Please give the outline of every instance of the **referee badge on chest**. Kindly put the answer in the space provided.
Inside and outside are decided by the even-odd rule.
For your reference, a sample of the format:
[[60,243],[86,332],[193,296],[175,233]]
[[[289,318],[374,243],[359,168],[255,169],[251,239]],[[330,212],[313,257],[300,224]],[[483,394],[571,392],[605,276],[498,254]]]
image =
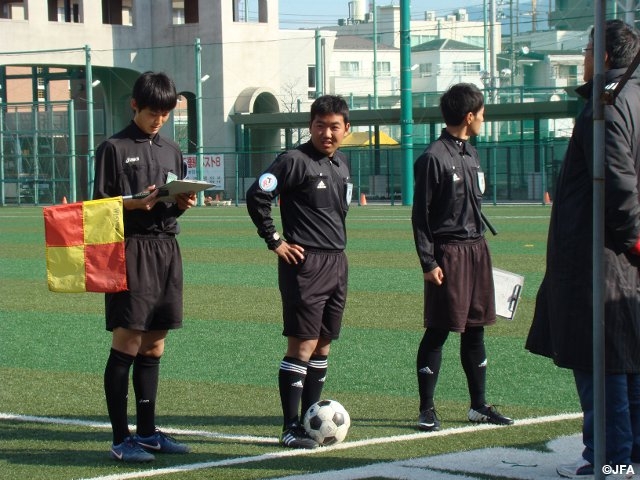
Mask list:
[[480,190],[481,193],[484,194],[486,185],[485,184],[485,177],[484,172],[480,171],[479,170],[477,174],[478,178],[478,186]]
[[345,192],[345,199],[347,206],[349,206],[351,202],[352,198],[353,188],[353,183],[346,182],[345,187],[346,185]]

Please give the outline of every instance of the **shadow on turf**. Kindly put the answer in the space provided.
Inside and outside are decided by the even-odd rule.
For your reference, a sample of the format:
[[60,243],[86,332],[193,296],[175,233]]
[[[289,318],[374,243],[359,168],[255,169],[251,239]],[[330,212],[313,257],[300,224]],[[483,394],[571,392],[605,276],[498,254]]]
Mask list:
[[[68,466],[75,466],[84,467],[90,465],[99,468],[103,466],[112,469],[116,463],[109,455],[109,449],[111,442],[111,432],[92,429],[81,431],[56,430],[54,426],[48,425],[44,428],[38,424],[27,424],[20,422],[0,424],[0,436],[4,444],[0,450],[0,460],[17,465]],[[213,443],[220,443],[216,439],[198,438],[190,437],[187,442],[195,452],[185,455],[156,455],[156,460],[151,464],[155,467],[174,465],[179,458],[188,458],[189,463],[206,462],[227,458],[229,456],[201,450],[200,445],[209,445]],[[132,467],[139,468],[135,463]]]
[[[77,421],[78,417],[56,416],[62,423],[37,423],[10,421],[0,423],[0,437],[5,445],[0,448],[0,459],[12,464],[22,465],[73,466],[83,467],[88,465],[113,468],[114,462],[109,456],[109,448],[112,440],[109,428],[64,424],[64,420]],[[160,428],[201,431],[231,436],[223,438],[175,435],[179,440],[189,444],[194,452],[184,457],[189,463],[208,462],[229,457],[211,451],[212,445],[235,444],[234,435],[265,437],[272,441],[242,439],[242,444],[265,447],[267,452],[279,448],[273,441],[279,433],[281,416],[171,416],[158,416],[158,424]],[[377,429],[398,428],[397,434],[410,433],[415,430],[413,422],[400,422],[396,419],[359,418],[353,420],[352,429],[370,432]],[[184,456],[157,455],[154,467],[174,465]],[[326,456],[315,466],[315,459],[294,460],[308,469],[321,471],[326,465]],[[107,424],[104,416],[83,417],[81,421],[99,424]],[[469,425],[465,422],[450,421],[450,426]],[[357,458],[349,462],[354,466],[361,464]]]

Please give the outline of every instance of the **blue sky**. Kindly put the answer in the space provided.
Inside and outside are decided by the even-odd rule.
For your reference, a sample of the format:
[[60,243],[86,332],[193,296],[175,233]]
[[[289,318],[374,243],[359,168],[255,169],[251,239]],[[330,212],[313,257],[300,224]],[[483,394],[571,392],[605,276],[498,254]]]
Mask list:
[[[313,28],[319,26],[336,25],[339,18],[347,18],[349,10],[349,0],[279,0],[280,27],[284,29],[293,28]],[[425,11],[434,10],[439,17],[451,13],[458,8],[466,8],[482,12],[483,0],[411,0],[411,18],[416,19],[423,19]],[[392,4],[399,5],[400,0],[376,0],[376,6]],[[366,0],[367,7],[371,0]]]
[[[324,26],[337,25],[339,18],[348,18],[349,10],[349,0],[279,0],[280,29],[312,28]],[[412,20],[423,20],[425,11],[435,11],[437,16],[441,17],[452,13],[459,8],[466,8],[471,20],[481,20],[483,16],[483,7],[485,1],[489,4],[490,0],[410,0]],[[513,13],[520,17],[520,31],[529,31],[533,20],[530,14],[532,7],[532,0],[513,0]],[[538,29],[547,29],[546,19],[550,4],[548,0],[543,1],[537,0],[537,21]],[[504,1],[502,7],[497,0],[497,16],[501,10],[504,15],[509,15],[509,1]],[[376,6],[393,4],[399,5],[401,0],[376,0]],[[508,20],[503,19],[503,33],[508,31]],[[372,0],[365,0],[367,8]],[[555,5],[555,0],[551,0],[551,6]]]

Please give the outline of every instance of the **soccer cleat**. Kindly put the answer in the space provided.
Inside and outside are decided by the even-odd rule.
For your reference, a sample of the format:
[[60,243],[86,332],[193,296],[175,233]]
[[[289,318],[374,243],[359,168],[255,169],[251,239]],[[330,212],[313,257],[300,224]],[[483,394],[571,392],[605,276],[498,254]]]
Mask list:
[[119,461],[136,463],[149,462],[155,460],[154,455],[146,451],[130,436],[127,436],[123,442],[117,445],[112,445],[110,452],[110,456],[114,459]]
[[593,465],[583,458],[581,456],[577,461],[571,464],[566,464],[558,465],[556,469],[557,473],[561,476],[567,478],[592,478],[594,474],[594,469]]
[[159,453],[182,454],[189,453],[190,449],[187,445],[178,442],[173,438],[158,430],[156,430],[154,434],[148,437],[142,437],[136,434],[134,437],[135,442],[145,450]]
[[476,423],[489,423],[499,425],[511,425],[515,422],[510,418],[503,415],[492,405],[486,405],[478,409],[470,408],[468,414],[469,421]]
[[438,431],[440,428],[440,421],[435,410],[436,409],[432,407],[422,411],[419,416],[417,424],[417,429],[424,431]]
[[296,422],[284,428],[279,439],[280,445],[289,448],[312,449],[316,448],[320,445],[314,439],[310,437],[304,428],[300,423]]

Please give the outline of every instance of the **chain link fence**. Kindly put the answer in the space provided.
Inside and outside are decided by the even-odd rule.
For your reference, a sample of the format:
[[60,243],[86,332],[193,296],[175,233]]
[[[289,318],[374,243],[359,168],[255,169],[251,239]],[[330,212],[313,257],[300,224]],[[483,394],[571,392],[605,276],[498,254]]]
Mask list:
[[[83,112],[74,112],[73,101],[26,104],[0,104],[0,205],[42,205],[87,199],[91,194],[89,186],[90,176],[88,157],[86,153],[86,132],[76,132],[76,115]],[[486,180],[485,201],[496,203],[505,202],[542,203],[553,190],[559,167],[568,143],[568,137],[554,138],[525,138],[497,142],[478,140],[475,146],[479,151]],[[374,146],[342,148],[349,158],[354,186],[354,200],[360,203],[363,199],[394,204],[401,203],[403,162],[401,147],[397,146]],[[252,157],[275,158],[280,152],[238,152],[219,153],[205,152],[204,157],[213,157],[219,161],[216,184],[222,185],[219,189],[204,193],[207,197],[236,205],[244,201],[246,191],[261,172],[252,170],[261,162],[254,162]],[[426,144],[413,144],[413,159],[425,149]]]

